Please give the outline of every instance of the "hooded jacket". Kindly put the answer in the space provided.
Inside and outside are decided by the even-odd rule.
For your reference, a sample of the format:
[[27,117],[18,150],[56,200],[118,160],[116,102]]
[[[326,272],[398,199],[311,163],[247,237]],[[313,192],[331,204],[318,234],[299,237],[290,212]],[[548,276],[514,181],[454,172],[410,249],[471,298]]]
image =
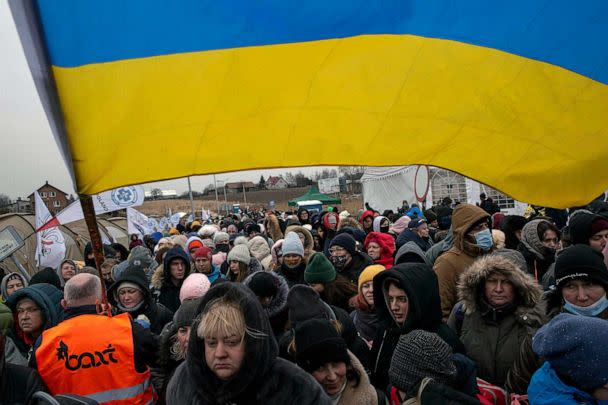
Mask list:
[[[477,363],[479,377],[498,386],[505,386],[507,375],[513,371],[513,367],[519,356],[527,350],[529,355],[534,357],[531,347],[531,340],[536,331],[545,321],[545,307],[542,298],[542,291],[533,278],[521,270],[513,261],[498,255],[489,255],[478,259],[460,277],[458,285],[458,296],[461,301],[454,307],[448,323],[459,334],[469,356]],[[498,309],[488,304],[484,294],[485,280],[494,272],[498,272],[506,277],[514,289],[514,303]]]
[[[160,303],[156,303],[148,287],[147,278],[142,268],[137,267],[130,267],[122,273],[116,281],[108,290],[108,298],[113,307],[120,312],[129,312],[133,319],[143,314],[150,322],[150,331],[156,335],[159,335],[166,324],[172,320],[173,312]],[[121,310],[117,296],[118,290],[122,282],[129,282],[138,285],[143,294],[143,300],[141,305],[137,310],[131,311]]]
[[[373,280],[374,301],[378,315],[383,325],[373,342],[371,355],[372,367],[372,382],[376,388],[385,391],[389,383],[388,371],[393,353],[397,345],[400,336],[416,329],[421,329],[438,334],[443,340],[451,346],[454,352],[463,353],[464,347],[456,335],[442,320],[437,277],[427,264],[407,263],[397,265],[378,274]],[[387,302],[384,285],[386,279],[394,279],[398,281],[399,287],[404,290],[408,298],[408,311],[406,319],[403,325],[398,325],[394,319]]]
[[435,243],[432,247],[428,249],[425,253],[426,258],[429,265],[434,266],[437,259],[441,255],[452,248],[454,243],[454,236],[453,229],[454,228],[450,227],[445,238],[439,242]]
[[[174,313],[180,306],[179,293],[183,281],[190,273],[190,261],[187,253],[179,246],[174,246],[167,252],[163,262],[163,276],[160,282],[160,286],[155,285],[154,288],[159,290],[158,301],[160,303]],[[183,260],[185,264],[185,269],[184,278],[176,285],[174,285],[171,279],[170,264],[172,260],[177,258]]]
[[267,233],[272,239],[276,241],[284,238],[279,221],[276,215],[272,214],[269,214],[266,219],[266,229]]
[[373,263],[383,265],[387,270],[393,266],[393,258],[395,251],[395,240],[390,234],[377,232],[370,232],[366,238],[364,244],[366,251],[370,242],[375,242],[381,247],[380,257],[373,262]]
[[371,384],[364,368],[360,361],[352,352],[348,351],[348,353],[352,367],[360,373],[360,381],[358,385],[354,387],[354,382],[347,382],[346,386],[339,399],[336,405],[378,405],[378,396],[375,389]]
[[590,395],[590,394],[575,387],[568,385],[561,380],[554,369],[551,366],[549,362],[545,362],[541,368],[535,373],[528,389],[528,397],[531,404],[538,405],[551,405],[555,404],[566,405],[597,405],[601,403]]
[[486,253],[473,243],[467,239],[467,234],[474,224],[485,219],[489,219],[489,214],[482,209],[474,205],[468,204],[459,204],[453,212],[452,221],[452,227],[454,235],[454,243],[451,249],[439,256],[434,265],[434,270],[438,277],[443,319],[447,319],[457,301],[457,295],[456,286],[458,278],[463,271],[474,262],[476,258]]
[[572,245],[577,244],[584,244],[589,245],[589,240],[592,235],[592,228],[593,222],[597,219],[601,218],[600,216],[595,214],[583,212],[579,213],[577,211],[576,215],[573,215],[570,220],[568,226],[570,237],[570,242]]
[[427,257],[420,247],[416,243],[412,242],[408,242],[401,246],[397,252],[394,261],[395,265],[405,263],[417,263],[430,264],[427,259]]
[[2,297],[5,301],[8,297],[7,286],[9,278],[15,276],[15,275],[19,277],[24,287],[28,287],[28,283],[27,281],[21,274],[17,273],[9,273],[2,278],[0,285],[0,289]]
[[[277,293],[272,298],[268,307],[263,309],[268,317],[275,336],[278,336],[284,332],[287,321],[287,296],[289,291],[289,287],[286,280],[281,276],[272,271],[267,273],[271,275],[274,279],[277,287]],[[243,282],[244,286],[249,286],[253,276],[251,273]]]
[[553,272],[555,258],[555,251],[551,251],[544,247],[541,238],[538,233],[538,228],[541,223],[548,221],[541,219],[535,219],[526,224],[522,230],[522,239],[517,249],[525,257],[528,266],[527,271],[537,279],[540,284],[546,272]]
[[[30,404],[34,393],[40,391],[46,392],[45,386],[36,370],[25,366],[5,363],[4,350],[0,350],[0,404],[4,405],[21,404]],[[5,344],[1,339],[0,344]]]
[[254,338],[249,335],[245,335],[245,356],[238,372],[230,379],[226,381],[219,380],[206,364],[204,341],[196,334],[200,321],[196,321],[192,327],[187,358],[177,369],[169,384],[167,391],[167,404],[284,404],[288,403],[301,404],[331,404],[330,400],[312,377],[303,370],[283,359],[277,357],[278,349],[267,317],[259,302],[248,288],[237,283],[224,283],[213,287],[202,300],[198,312],[202,312],[208,302],[224,297],[238,303],[244,316],[247,329],[262,333],[264,337]]
[[19,325],[16,314],[16,306],[21,299],[28,298],[35,302],[37,306],[41,309],[44,316],[45,322],[43,330],[53,327],[63,320],[63,312],[60,304],[63,297],[62,292],[54,286],[45,283],[41,283],[26,287],[17,291],[10,296],[6,303],[13,313],[14,327],[11,338],[23,356],[29,359],[29,353],[35,342],[33,338],[22,331]]
[[272,258],[271,254],[270,247],[267,240],[261,236],[257,236],[248,241],[247,245],[252,256],[256,258],[260,263],[264,270],[271,270],[272,264]]

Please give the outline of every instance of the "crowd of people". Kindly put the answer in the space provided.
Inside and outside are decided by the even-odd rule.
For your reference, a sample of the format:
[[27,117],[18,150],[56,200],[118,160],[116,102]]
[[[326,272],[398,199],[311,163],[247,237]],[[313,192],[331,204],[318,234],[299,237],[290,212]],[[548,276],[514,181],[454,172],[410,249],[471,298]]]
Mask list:
[[587,206],[563,211],[533,207],[524,216],[506,215],[483,194],[480,205],[454,204],[448,197],[429,209],[413,204],[380,213],[371,207],[352,214],[332,207],[322,212],[254,211],[180,224],[166,232],[132,236],[129,246],[104,246],[104,261],[97,270],[90,245],[85,249],[85,263],[66,258],[57,269],[43,268],[29,278],[2,270],[0,312],[0,404],[34,403],[45,392],[59,402],[78,399],[85,403],[138,404],[334,404],[346,405],[449,404],[503,404],[510,400],[541,404],[599,404],[608,402],[608,351],[601,348],[608,339],[608,204],[600,198]]

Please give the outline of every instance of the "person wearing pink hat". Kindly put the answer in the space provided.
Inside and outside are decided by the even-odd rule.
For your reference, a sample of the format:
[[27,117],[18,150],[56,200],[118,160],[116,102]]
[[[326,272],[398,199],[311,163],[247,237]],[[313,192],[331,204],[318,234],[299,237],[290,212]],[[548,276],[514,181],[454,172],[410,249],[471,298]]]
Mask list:
[[211,287],[211,283],[207,276],[203,274],[199,273],[193,273],[188,276],[184,281],[180,289],[179,298],[182,304],[187,300],[192,300],[202,298],[208,291]]

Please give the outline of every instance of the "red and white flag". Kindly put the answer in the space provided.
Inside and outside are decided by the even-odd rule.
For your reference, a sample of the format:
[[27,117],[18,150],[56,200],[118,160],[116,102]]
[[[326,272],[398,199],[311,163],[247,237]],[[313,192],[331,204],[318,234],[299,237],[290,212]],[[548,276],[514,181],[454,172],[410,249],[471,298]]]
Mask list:
[[[65,257],[66,249],[64,236],[57,226],[52,227],[48,227],[41,231],[37,232],[37,242],[36,259],[38,267],[48,267],[57,268]],[[37,191],[36,190],[35,197],[36,227],[40,227],[52,218],[52,217],[47,207]]]

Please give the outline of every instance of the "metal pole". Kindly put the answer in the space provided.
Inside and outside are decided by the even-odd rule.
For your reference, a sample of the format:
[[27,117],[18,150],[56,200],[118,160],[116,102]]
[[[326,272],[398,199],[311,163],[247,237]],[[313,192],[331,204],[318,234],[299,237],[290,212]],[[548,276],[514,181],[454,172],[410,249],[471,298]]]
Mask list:
[[226,215],[228,215],[227,197],[226,194],[225,183],[226,185],[225,180],[223,186],[224,199],[225,203]]
[[245,206],[247,203],[246,197],[245,188],[244,182],[242,182],[243,193],[244,201]]
[[90,237],[97,269],[99,273],[99,277],[101,281],[102,297],[102,311],[107,311],[107,314],[110,315],[106,289],[101,272],[101,266],[104,260],[102,240],[99,231],[97,221],[96,222],[95,210],[92,198],[90,195],[80,195],[80,200]]
[[191,211],[194,217],[194,205],[192,192],[191,185],[190,177],[188,176],[187,178],[189,191],[189,195],[191,207]]
[[13,262],[18,269],[21,273],[24,278],[29,282],[30,281],[30,277],[28,272],[27,271],[17,259],[11,253],[10,257]]
[[214,186],[216,201],[216,211],[219,216],[220,214],[219,205],[219,201],[217,187],[216,176],[214,173],[213,177],[214,181]]

